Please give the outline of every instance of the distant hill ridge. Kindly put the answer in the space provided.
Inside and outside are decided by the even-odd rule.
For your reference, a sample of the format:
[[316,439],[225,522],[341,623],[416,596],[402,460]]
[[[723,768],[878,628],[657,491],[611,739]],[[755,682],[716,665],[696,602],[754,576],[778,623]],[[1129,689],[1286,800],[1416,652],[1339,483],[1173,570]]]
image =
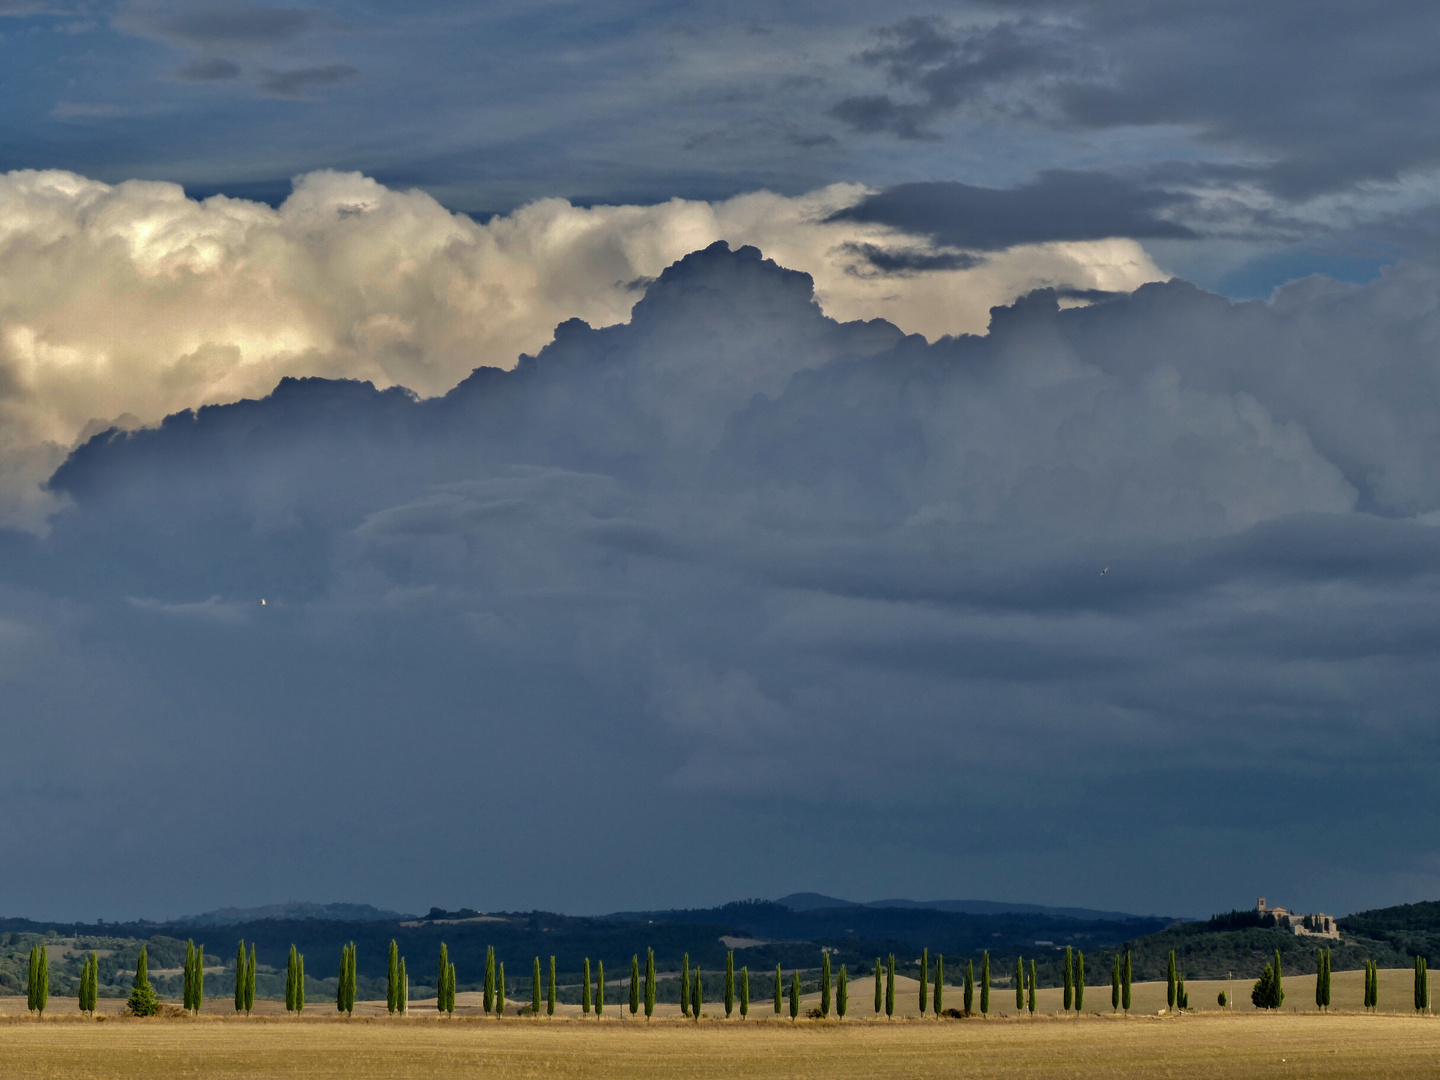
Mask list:
[[1057,907],[1024,903],[1015,903],[980,900],[949,900],[921,901],[899,898],[860,902],[846,900],[811,892],[800,892],[781,897],[774,902],[795,912],[804,912],[836,908],[860,907],[874,909],[919,909],[961,914],[1035,914],[1063,918],[1116,921],[1136,919],[1152,919],[1163,916],[1143,916],[1129,913],[1070,907]]
[[225,926],[264,920],[312,919],[346,921],[394,921],[413,917],[402,913],[378,908],[368,904],[340,903],[321,904],[310,902],[293,901],[288,903],[266,905],[248,908],[227,907],[196,915],[184,916],[170,921],[177,925],[206,926]]

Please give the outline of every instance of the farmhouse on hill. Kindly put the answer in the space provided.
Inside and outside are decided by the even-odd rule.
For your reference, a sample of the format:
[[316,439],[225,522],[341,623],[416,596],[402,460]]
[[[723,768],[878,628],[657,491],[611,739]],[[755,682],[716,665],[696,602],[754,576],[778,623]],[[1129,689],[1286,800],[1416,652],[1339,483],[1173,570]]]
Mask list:
[[1288,930],[1298,936],[1313,936],[1339,940],[1340,934],[1336,920],[1331,916],[1321,913],[1300,914],[1291,912],[1283,906],[1267,906],[1266,898],[1260,897],[1257,901],[1257,913],[1261,916],[1262,924],[1274,925],[1277,929]]

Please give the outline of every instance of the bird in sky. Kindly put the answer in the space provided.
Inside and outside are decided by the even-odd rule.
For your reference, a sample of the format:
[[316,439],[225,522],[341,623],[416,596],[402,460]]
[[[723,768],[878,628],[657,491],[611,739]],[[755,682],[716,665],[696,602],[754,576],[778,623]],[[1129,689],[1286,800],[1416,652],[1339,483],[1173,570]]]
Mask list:
[[260,602],[262,606],[266,606],[266,601],[263,597]]
[[[1105,576],[1109,570],[1108,566],[1104,568],[1100,571],[1100,576]],[[263,605],[263,599],[262,602]]]

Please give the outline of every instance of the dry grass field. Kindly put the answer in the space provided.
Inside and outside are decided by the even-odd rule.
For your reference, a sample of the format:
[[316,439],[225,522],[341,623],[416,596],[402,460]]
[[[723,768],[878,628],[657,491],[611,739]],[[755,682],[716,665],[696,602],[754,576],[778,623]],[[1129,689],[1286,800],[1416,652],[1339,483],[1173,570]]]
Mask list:
[[[23,1015],[23,1000],[7,999],[0,1023],[0,1077],[126,1080],[202,1077],[220,1080],[285,1077],[348,1080],[458,1078],[575,1080],[746,1077],[774,1080],[873,1080],[877,1077],[980,1078],[1270,1078],[1440,1077],[1440,1019],[1393,1013],[1374,1016],[1342,1011],[1325,1017],[1306,1010],[1265,1015],[1248,1008],[1228,1015],[1213,1011],[1184,1016],[1109,1016],[1108,988],[1091,988],[1085,1017],[992,1018],[961,1021],[849,1019],[843,1023],[775,1020],[767,998],[748,1021],[621,1020],[618,1007],[603,1023],[571,1017],[548,1019],[459,1017],[443,1021],[422,1008],[401,1020],[375,1015],[375,1002],[349,1021],[318,1005],[297,1020],[266,1008],[253,1018],[238,1018],[223,999],[202,1017],[84,1020],[53,999],[51,1015],[39,1022]],[[1137,985],[1136,1003],[1152,997],[1163,1006],[1164,984]],[[1304,1005],[1304,977],[1286,981],[1290,999]],[[858,1015],[870,1012],[870,997],[854,995]],[[1398,998],[1400,971],[1390,983]]]

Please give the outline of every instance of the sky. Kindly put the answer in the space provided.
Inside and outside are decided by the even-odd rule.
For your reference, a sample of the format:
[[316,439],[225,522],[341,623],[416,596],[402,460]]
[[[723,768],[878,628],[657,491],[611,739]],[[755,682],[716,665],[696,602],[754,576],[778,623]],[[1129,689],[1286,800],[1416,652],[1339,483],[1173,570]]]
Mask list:
[[708,904],[812,890],[845,897],[976,898],[1195,916],[1270,901],[1334,913],[1435,897],[1440,618],[1440,359],[1440,10],[1417,3],[793,3],[0,3],[0,746],[5,913],[47,918],[147,918],[291,900],[589,913]]

